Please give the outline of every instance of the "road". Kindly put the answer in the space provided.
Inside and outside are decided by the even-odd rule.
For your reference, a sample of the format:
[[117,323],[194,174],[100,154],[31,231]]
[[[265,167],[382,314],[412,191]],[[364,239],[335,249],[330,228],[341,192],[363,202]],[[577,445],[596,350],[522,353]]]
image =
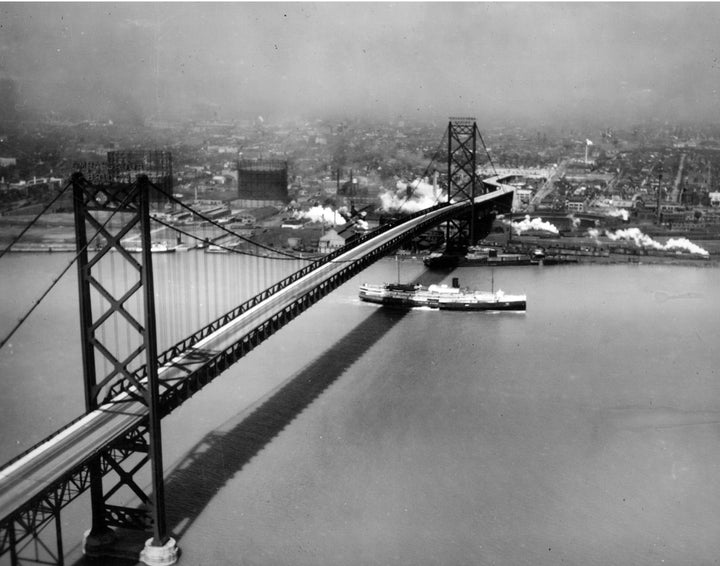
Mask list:
[[568,162],[568,160],[562,160],[556,167],[552,169],[548,178],[544,185],[540,188],[530,201],[530,209],[534,211],[534,207],[540,203],[547,195],[551,194],[554,189],[554,183],[565,174]]
[[[53,484],[84,464],[108,445],[132,430],[148,414],[145,405],[137,401],[116,402],[128,399],[126,392],[111,402],[92,412],[0,471],[0,521],[4,521],[35,496],[41,494]],[[243,337],[266,322],[313,289],[347,267],[348,263],[357,260],[428,219],[445,214],[449,210],[465,208],[466,203],[458,203],[410,220],[359,245],[284,288],[196,344],[158,370],[160,381],[181,380],[204,364],[204,353],[208,351],[218,352],[230,347]],[[512,191],[506,188],[476,198],[477,204],[493,200]]]
[[684,165],[686,158],[686,154],[682,152],[681,156],[677,174],[674,182],[673,187],[670,198],[671,202],[679,202],[680,198],[680,184],[682,177]]

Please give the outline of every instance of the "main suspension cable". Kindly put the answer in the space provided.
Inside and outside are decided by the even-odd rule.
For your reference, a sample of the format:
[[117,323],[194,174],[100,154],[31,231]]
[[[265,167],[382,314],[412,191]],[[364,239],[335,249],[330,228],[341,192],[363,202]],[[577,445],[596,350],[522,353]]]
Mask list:
[[[285,253],[285,257],[273,257],[262,254],[254,253],[227,246],[217,243],[212,244],[231,253],[256,257],[262,257],[268,259],[286,261],[292,260],[311,261],[315,261],[319,257],[300,257]],[[193,234],[158,218],[153,218],[154,221],[162,225],[183,235],[203,243],[207,243],[208,239]],[[257,245],[276,252],[281,253],[271,247],[266,247],[255,243],[248,239],[244,239],[252,245]]]
[[[178,204],[190,212],[230,235],[258,247],[289,258],[299,260],[305,260],[305,258],[279,250],[267,245],[256,242],[229,229],[194,209],[165,191],[159,187],[155,187],[173,202]],[[238,253],[245,253],[238,250],[234,250]],[[257,255],[255,254],[245,254],[248,255]],[[279,258],[269,258],[272,259],[281,259]]]
[[22,316],[11,330],[0,342],[0,351],[17,331],[20,327],[34,311],[81,255],[90,245],[115,215],[119,208],[121,208],[129,201],[131,194],[129,193],[119,207],[115,210],[110,215],[101,226],[100,228],[77,253],[62,271],[58,277],[54,279],[50,285],[46,290],[35,302],[26,313]]
[[[402,208],[408,201],[414,193],[419,186],[421,181],[420,180],[426,177],[431,167],[435,161],[439,153],[441,148],[444,144],[446,140],[446,135],[448,134],[449,126],[445,131],[441,140],[436,150],[426,168],[415,187],[412,187],[411,191],[407,194],[405,198],[397,209],[398,213]],[[435,196],[435,204],[439,202],[440,195]]]
[[42,210],[41,212],[37,214],[35,218],[29,222],[27,226],[23,229],[17,237],[13,239],[9,245],[5,249],[0,252],[0,258],[2,258],[23,236],[37,221],[66,191],[70,185],[69,182]]
[[475,124],[475,130],[480,139],[491,166],[495,175],[497,176],[498,174],[487,147],[481,134],[478,128],[477,129],[477,124]]

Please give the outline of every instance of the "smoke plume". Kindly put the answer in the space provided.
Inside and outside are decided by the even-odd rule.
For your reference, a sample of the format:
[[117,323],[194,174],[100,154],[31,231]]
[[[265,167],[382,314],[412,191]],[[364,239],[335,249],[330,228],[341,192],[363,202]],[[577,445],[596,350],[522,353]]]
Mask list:
[[599,242],[599,238],[601,234],[600,230],[596,228],[591,228],[587,230],[587,236],[594,239],[598,244]]
[[417,179],[408,184],[402,181],[397,182],[395,191],[387,190],[379,194],[382,210],[392,212],[402,211],[409,213],[416,212],[436,205],[441,202],[445,202],[446,198],[441,189],[435,187],[425,179]]
[[628,221],[629,217],[629,212],[625,209],[610,208],[605,211],[608,216],[617,217],[621,217],[623,221]]
[[307,219],[312,222],[323,222],[327,224],[338,225],[343,225],[347,222],[340,211],[336,211],[328,207],[315,206],[306,211],[298,211],[293,214],[294,218],[299,219]]
[[356,219],[355,222],[356,226],[361,230],[365,231],[369,230],[370,227],[368,222],[364,220],[360,219]]
[[558,228],[554,225],[545,221],[538,217],[531,219],[529,214],[521,221],[517,222],[511,222],[511,226],[515,234],[522,234],[522,233],[530,230],[534,230],[550,232],[555,234],[559,234]]
[[659,250],[664,251],[684,251],[699,255],[708,256],[709,252],[701,247],[693,243],[686,238],[670,238],[664,245],[654,240],[649,236],[643,233],[639,228],[634,227],[629,229],[618,230],[612,233],[606,231],[606,236],[613,241],[623,240],[632,242],[637,246],[642,248]]

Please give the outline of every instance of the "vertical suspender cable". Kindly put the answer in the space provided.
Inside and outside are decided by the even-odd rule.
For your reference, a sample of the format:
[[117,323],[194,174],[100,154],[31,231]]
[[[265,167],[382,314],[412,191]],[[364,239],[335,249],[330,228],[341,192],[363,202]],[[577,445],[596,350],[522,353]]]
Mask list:
[[[129,281],[128,270],[128,263],[126,259],[121,255],[123,254],[118,254],[119,259],[122,263],[123,274],[125,282]],[[126,343],[128,346],[128,348],[132,350],[133,346],[131,343],[131,329],[130,324],[125,324],[126,334]],[[129,311],[132,316],[135,317],[134,309],[132,309],[132,305],[124,304],[125,308]]]
[[210,320],[210,306],[209,304],[210,300],[209,277],[208,270],[209,272],[209,263],[211,259],[211,254],[207,253],[207,248],[204,255],[204,267],[203,271],[204,279],[205,303],[205,318],[203,319],[202,326],[206,325]]
[[201,297],[201,288],[200,283],[201,279],[200,275],[200,261],[204,254],[204,248],[197,248],[195,253],[194,262],[194,271],[192,275],[192,279],[194,286],[194,290],[193,303],[195,307],[194,311],[192,312],[193,316],[192,324],[194,328],[201,328],[200,320],[201,318],[200,314],[202,306]]
[[181,313],[181,302],[178,298],[180,280],[178,280],[178,266],[183,254],[177,252],[171,255],[173,256],[168,266],[168,277],[171,293],[169,302],[171,311],[173,315],[171,330],[169,334],[169,339],[165,347],[169,347],[172,344],[177,342],[180,337],[178,333],[185,335],[182,326]]
[[223,276],[223,305],[220,311],[222,313],[226,312],[235,305],[231,305],[230,298],[230,289],[231,273],[232,263],[234,263],[234,254],[228,255],[223,263],[224,267]]
[[239,264],[241,265],[241,270],[240,277],[242,278],[240,287],[241,293],[240,299],[242,303],[249,298],[248,287],[249,289],[249,264],[250,258],[245,255],[240,258]]
[[268,274],[267,263],[265,259],[264,258],[260,258],[260,260],[262,264],[262,277],[260,285],[262,290],[266,289],[268,286]]
[[181,337],[177,334],[182,332],[181,311],[181,303],[178,299],[179,283],[177,276],[179,263],[181,254],[177,253],[172,253],[166,268],[168,275],[168,279],[170,294],[168,302],[170,306],[169,309],[173,314],[167,347],[176,342]]
[[253,271],[255,276],[253,283],[253,295],[258,294],[262,289],[261,258],[257,255],[254,260],[254,267]]
[[269,265],[270,275],[270,280],[266,286],[274,285],[278,280],[277,274],[278,268],[278,262],[272,259],[266,260]]
[[218,277],[218,270],[222,271],[222,265],[219,266],[219,258],[222,256],[218,256],[214,262],[213,260],[213,278],[211,282],[213,289],[213,309],[211,312],[211,320],[216,318],[221,310],[219,294],[219,286],[221,282]]
[[[114,352],[118,353],[120,359],[125,359],[127,350],[129,351],[128,345],[126,343],[126,350],[120,353],[119,325],[119,316],[116,314],[112,316],[113,322],[113,332],[115,348]],[[107,255],[110,265],[111,289],[113,297],[118,297],[117,286],[118,288],[118,282],[115,267],[115,255]],[[125,287],[127,290],[127,281],[125,281]]]
[[235,265],[237,261],[236,254],[233,253],[228,256],[226,263],[225,299],[225,307],[222,312],[228,311],[238,305],[233,300],[232,284],[234,279]]
[[[101,282],[104,286],[103,262],[101,261],[97,263],[97,280]],[[99,327],[100,333],[100,339],[103,345],[107,346],[106,333],[106,326],[104,324]],[[103,362],[103,375],[108,375],[109,371],[108,359],[104,356],[100,356]],[[96,294],[97,299],[97,312],[103,312],[106,308],[103,304],[100,296]],[[92,335],[96,335],[95,331]]]
[[192,298],[191,291],[194,287],[193,282],[194,273],[189,269],[191,261],[190,253],[194,256],[198,251],[191,249],[182,256],[182,264],[178,264],[178,281],[181,285],[179,288],[180,293],[179,298],[181,306],[182,319],[183,323],[183,336],[191,333],[193,327],[191,324],[189,310],[187,306]]
[[178,313],[179,306],[176,300],[176,286],[175,271],[177,260],[177,252],[171,254],[167,254],[167,259],[164,263],[165,296],[162,304],[165,305],[168,330],[167,341],[164,346],[168,348],[171,344],[176,342],[176,335],[178,324],[179,311]]
[[275,260],[271,260],[270,262],[272,270],[271,279],[272,284],[274,284],[278,282],[281,278],[278,272],[281,267],[279,262]]
[[168,339],[170,330],[169,322],[172,316],[167,304],[168,296],[168,277],[166,261],[159,259],[153,261],[154,277],[154,295],[156,319],[156,331],[158,348],[162,350],[161,346]]
[[169,262],[166,257],[153,262],[153,267],[155,272],[154,282],[155,280],[154,294],[156,309],[156,330],[159,350],[164,350],[163,346],[172,340],[172,334],[173,306],[171,300],[171,286],[169,268]]
[[237,294],[238,280],[237,274],[238,270],[238,264],[240,260],[239,254],[232,254],[230,266],[228,286],[228,310],[236,307],[239,303]]
[[263,258],[263,262],[265,265],[265,270],[267,273],[266,279],[263,283],[265,289],[277,282],[276,274],[278,262],[268,258]]

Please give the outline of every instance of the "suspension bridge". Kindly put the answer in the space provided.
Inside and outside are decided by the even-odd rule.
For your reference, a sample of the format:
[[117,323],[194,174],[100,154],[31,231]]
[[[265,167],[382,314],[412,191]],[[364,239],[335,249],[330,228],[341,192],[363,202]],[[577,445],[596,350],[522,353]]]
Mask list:
[[[0,555],[9,555],[11,563],[64,563],[60,511],[86,491],[90,492],[91,518],[83,552],[100,557],[116,555],[116,528],[148,533],[147,543],[136,557],[148,564],[173,563],[178,549],[165,524],[165,497],[163,476],[161,420],[270,336],[344,282],[412,238],[440,225],[445,226],[449,237],[475,239],[478,219],[511,210],[513,190],[499,185],[488,191],[476,178],[476,125],[473,119],[454,119],[448,126],[447,201],[381,226],[323,257],[305,258],[257,244],[238,234],[233,235],[245,241],[244,251],[265,267],[255,270],[256,293],[236,306],[237,296],[215,301],[215,309],[181,324],[178,309],[189,309],[188,302],[204,302],[196,285],[188,298],[178,301],[174,315],[162,306],[162,299],[174,294],[157,284],[153,269],[151,200],[159,192],[172,199],[160,183],[142,173],[132,182],[94,182],[77,172],[68,183],[74,199],[81,340],[86,412],[0,469]],[[206,279],[204,294],[218,275],[204,266],[193,271]],[[124,243],[135,230],[141,243],[139,256]],[[137,504],[130,506],[117,502],[120,490],[134,494]],[[139,478],[150,467],[151,490],[142,489]],[[165,284],[191,275],[187,270],[162,279]],[[268,263],[283,265],[280,269],[267,269]]]

